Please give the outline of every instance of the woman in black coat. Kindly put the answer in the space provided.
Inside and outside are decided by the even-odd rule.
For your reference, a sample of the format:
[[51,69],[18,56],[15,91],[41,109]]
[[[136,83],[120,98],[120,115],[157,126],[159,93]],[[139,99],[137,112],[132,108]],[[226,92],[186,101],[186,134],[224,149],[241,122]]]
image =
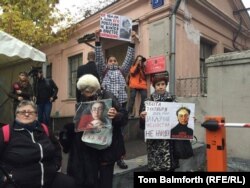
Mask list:
[[82,96],[81,101],[83,102],[100,100],[101,99],[112,99],[112,107],[108,111],[107,115],[112,121],[113,132],[111,145],[108,148],[101,150],[96,149],[86,145],[81,139],[83,132],[74,133],[74,124],[70,124],[64,127],[64,131],[60,132],[60,140],[65,152],[69,152],[69,157],[68,162],[67,173],[73,177],[74,177],[79,188],[112,188],[113,177],[114,167],[115,162],[125,153],[125,150],[122,135],[119,127],[126,125],[128,115],[126,111],[122,111],[118,101],[113,94],[104,90],[100,89],[100,85],[98,80],[94,75],[87,74],[82,76],[77,83],[77,87],[81,92]]
[[[45,125],[41,125],[37,120],[37,107],[32,101],[22,100],[18,105],[16,111],[16,118],[12,125],[4,125],[0,130],[0,160],[1,170],[5,171],[4,177],[2,177],[3,185],[0,185],[1,188],[57,188],[75,188],[74,179],[57,171],[60,169],[62,160],[61,149],[59,142],[48,129]],[[15,184],[12,184],[14,180]]]

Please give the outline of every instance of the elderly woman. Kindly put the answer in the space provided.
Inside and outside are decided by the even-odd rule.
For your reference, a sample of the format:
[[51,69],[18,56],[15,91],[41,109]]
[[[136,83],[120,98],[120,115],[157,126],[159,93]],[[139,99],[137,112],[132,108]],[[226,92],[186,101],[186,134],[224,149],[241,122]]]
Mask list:
[[112,99],[112,107],[108,109],[107,114],[108,118],[112,120],[112,140],[111,144],[108,148],[100,150],[94,148],[82,141],[83,132],[77,132],[73,134],[74,128],[69,126],[65,127],[63,132],[60,133],[60,139],[61,143],[64,147],[64,151],[69,151],[68,169],[67,170],[68,174],[74,177],[78,188],[112,188],[113,175],[115,162],[124,154],[125,150],[122,135],[119,127],[126,125],[127,121],[126,122],[128,114],[121,108],[119,103],[113,94],[100,88],[100,84],[97,78],[90,74],[86,74],[79,79],[77,83],[77,88],[81,91],[82,97],[82,102],[97,101],[103,99]]
[[6,135],[7,133],[4,128],[0,129],[0,156],[1,168],[4,170],[6,177],[3,178],[4,182],[3,188],[12,188],[16,187],[23,188],[64,188],[70,188],[74,187],[74,180],[70,177],[56,171],[60,170],[62,158],[61,153],[61,148],[58,142],[51,132],[47,129],[46,125],[41,125],[37,120],[37,106],[31,101],[23,100],[18,105],[16,111],[16,120],[10,125],[4,125],[9,127],[9,139],[6,141]]

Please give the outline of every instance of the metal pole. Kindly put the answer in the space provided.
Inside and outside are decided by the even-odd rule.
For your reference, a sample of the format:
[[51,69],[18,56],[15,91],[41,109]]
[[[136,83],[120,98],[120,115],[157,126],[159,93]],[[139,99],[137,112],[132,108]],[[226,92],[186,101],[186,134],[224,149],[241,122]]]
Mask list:
[[219,123],[220,127],[222,125],[223,126],[224,124],[224,127],[232,127],[236,128],[239,127],[250,128],[250,123]]
[[175,14],[171,16],[171,44],[170,61],[170,73],[169,84],[170,82],[169,87],[170,93],[173,95],[175,95],[175,41],[176,35],[175,37],[176,29],[176,25],[175,27],[176,22],[176,18]]
[[175,4],[170,17],[171,25],[171,43],[170,62],[170,82],[169,86],[170,92],[172,95],[175,95],[175,58],[176,40],[176,13],[181,2],[181,0],[177,0]]

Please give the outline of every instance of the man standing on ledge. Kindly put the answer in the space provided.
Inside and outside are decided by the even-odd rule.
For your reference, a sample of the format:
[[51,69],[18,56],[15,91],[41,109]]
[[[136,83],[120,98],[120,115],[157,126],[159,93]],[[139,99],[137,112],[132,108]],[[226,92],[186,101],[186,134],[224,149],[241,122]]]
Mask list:
[[39,70],[38,73],[37,78],[38,78],[35,90],[36,102],[38,109],[38,118],[39,122],[43,123],[49,126],[50,124],[50,117],[52,106],[52,102],[54,102],[57,98],[58,88],[54,81],[51,79],[44,78],[42,70]]

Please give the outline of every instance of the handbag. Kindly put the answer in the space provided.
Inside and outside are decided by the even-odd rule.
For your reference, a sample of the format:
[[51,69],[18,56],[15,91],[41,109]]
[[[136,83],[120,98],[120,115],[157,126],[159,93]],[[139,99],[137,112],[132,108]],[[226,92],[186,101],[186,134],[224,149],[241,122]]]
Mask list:
[[194,155],[192,147],[190,140],[174,140],[174,157],[178,159],[187,159],[193,156]]
[[111,145],[112,141],[112,130],[113,132],[112,126],[107,126],[109,127],[105,127],[94,130],[84,131],[81,139],[87,146],[100,150],[106,149],[107,148]]

